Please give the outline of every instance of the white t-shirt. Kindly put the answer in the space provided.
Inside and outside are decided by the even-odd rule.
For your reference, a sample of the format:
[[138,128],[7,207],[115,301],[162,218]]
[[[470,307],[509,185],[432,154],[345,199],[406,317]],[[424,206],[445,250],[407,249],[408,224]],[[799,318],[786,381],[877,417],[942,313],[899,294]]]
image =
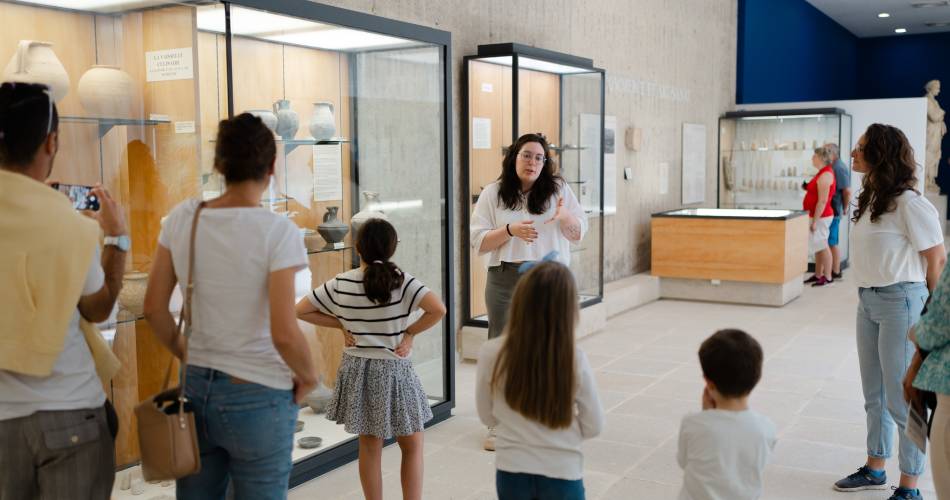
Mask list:
[[417,318],[414,314],[423,298],[430,290],[421,282],[407,273],[403,273],[403,284],[392,292],[391,301],[385,304],[377,304],[367,298],[363,284],[363,269],[354,269],[341,274],[312,291],[308,296],[311,303],[322,313],[336,317],[353,336],[357,343],[355,347],[345,348],[346,353],[353,356],[378,359],[402,359],[394,353],[395,349],[403,339],[406,328]]
[[767,418],[753,411],[707,410],[686,415],[682,420],[679,435],[677,460],[684,473],[684,483],[678,500],[757,500],[762,494],[763,473],[775,444],[776,432],[774,424]]
[[557,223],[544,224],[555,215],[558,202],[558,196],[562,196],[564,203],[562,210],[566,210],[579,220],[581,227],[581,238],[586,234],[588,223],[586,215],[569,186],[562,184],[559,193],[552,196],[546,212],[539,215],[529,213],[526,206],[519,210],[510,210],[499,204],[499,193],[500,183],[497,181],[487,185],[479,196],[470,223],[470,236],[472,247],[481,256],[489,252],[479,252],[482,242],[489,231],[511,224],[533,219],[538,238],[530,244],[519,238],[511,238],[500,247],[490,252],[488,267],[495,267],[504,262],[513,262],[538,261],[552,251],[558,251],[558,261],[569,266],[571,257],[570,242],[562,233]]
[[[90,350],[80,329],[80,314],[77,306],[70,319],[63,349],[54,364],[51,375],[43,377],[32,376],[0,370],[0,420],[4,420],[28,416],[38,411],[73,410],[102,407],[106,398]],[[104,273],[100,263],[100,255],[97,247],[87,272],[81,295],[90,295],[101,290],[104,284]]]
[[577,480],[583,477],[583,457],[581,449],[582,440],[596,437],[603,428],[605,419],[596,386],[593,373],[585,354],[579,349],[575,349],[575,367],[578,386],[574,401],[576,408],[575,417],[569,427],[562,429],[552,429],[536,421],[528,419],[509,406],[500,387],[492,391],[491,382],[497,358],[503,344],[505,336],[484,342],[479,354],[476,379],[476,404],[479,417],[484,424],[496,429],[496,447],[495,458],[496,468],[505,472],[535,474],[565,480]]
[[[239,207],[235,208],[206,208],[201,213],[197,231],[193,299],[192,336],[189,343],[189,364],[218,370],[243,379],[277,389],[292,389],[292,373],[273,345],[270,329],[268,279],[271,272],[292,268],[299,271],[307,266],[307,253],[298,227],[286,218],[262,208]],[[165,220],[159,238],[159,243],[170,251],[182,295],[187,284],[191,225],[198,200],[187,200],[174,208]]]
[[858,221],[852,225],[850,237],[850,260],[854,279],[858,287],[882,287],[901,282],[926,282],[927,262],[919,253],[943,242],[943,233],[936,208],[922,195],[908,189],[896,198],[896,209],[881,215],[877,222],[870,222],[870,209],[866,210]]

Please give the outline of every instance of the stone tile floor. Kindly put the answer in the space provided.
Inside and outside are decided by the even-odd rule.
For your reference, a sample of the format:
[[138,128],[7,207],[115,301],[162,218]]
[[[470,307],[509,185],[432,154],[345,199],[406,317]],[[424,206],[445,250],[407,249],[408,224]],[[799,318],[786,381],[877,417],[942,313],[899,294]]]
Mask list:
[[[805,294],[781,309],[762,307],[660,300],[611,319],[606,329],[579,341],[595,369],[608,420],[603,435],[585,443],[585,485],[589,499],[676,499],[682,474],[675,460],[678,424],[683,414],[698,410],[702,384],[696,350],[701,341],[718,328],[742,327],[762,343],[766,356],[763,380],[752,395],[752,407],[770,417],[779,428],[779,440],[766,473],[764,499],[886,500],[890,492],[835,493],[831,483],[863,464],[865,426],[854,337],[856,290],[847,280],[825,289],[806,288]],[[493,455],[480,449],[485,432],[476,415],[473,394],[475,364],[460,363],[457,374],[458,405],[452,418],[426,431],[426,462],[424,499],[495,499]],[[293,489],[290,499],[339,498],[362,499],[355,462]],[[400,499],[398,446],[387,447],[383,454],[385,499]],[[929,468],[919,482],[925,498],[936,499]],[[895,458],[888,463],[887,472],[893,486],[899,474]]]

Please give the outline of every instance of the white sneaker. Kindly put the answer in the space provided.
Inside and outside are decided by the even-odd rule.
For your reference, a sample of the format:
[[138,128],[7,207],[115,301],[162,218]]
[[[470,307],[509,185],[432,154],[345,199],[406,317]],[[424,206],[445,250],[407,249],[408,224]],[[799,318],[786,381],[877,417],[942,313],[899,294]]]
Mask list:
[[487,451],[495,451],[495,447],[496,433],[494,428],[489,428],[488,432],[483,444],[483,448]]

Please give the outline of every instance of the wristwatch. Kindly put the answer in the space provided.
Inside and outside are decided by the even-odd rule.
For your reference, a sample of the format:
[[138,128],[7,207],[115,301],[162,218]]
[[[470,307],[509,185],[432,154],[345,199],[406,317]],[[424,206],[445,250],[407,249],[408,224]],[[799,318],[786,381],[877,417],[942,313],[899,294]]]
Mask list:
[[122,235],[118,236],[106,236],[104,239],[104,245],[110,245],[114,246],[118,249],[123,252],[128,252],[131,246],[130,238],[126,235]]

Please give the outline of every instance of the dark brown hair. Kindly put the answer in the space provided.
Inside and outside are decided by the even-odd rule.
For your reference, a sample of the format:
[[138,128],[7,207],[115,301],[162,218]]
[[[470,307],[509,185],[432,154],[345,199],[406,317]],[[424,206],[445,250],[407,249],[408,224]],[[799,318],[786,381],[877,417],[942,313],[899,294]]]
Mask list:
[[716,332],[702,343],[699,350],[699,358],[704,376],[714,384],[719,393],[726,397],[741,397],[749,394],[761,378],[763,354],[760,344],[752,337],[743,331],[736,329],[724,329]]
[[576,284],[570,270],[562,264],[555,262],[544,262],[535,266],[520,278],[515,289],[509,312],[504,341],[492,374],[492,388],[502,388],[506,402],[511,408],[525,417],[553,429],[565,428],[571,425],[574,413],[574,398],[577,382],[575,372],[575,330],[579,314]]
[[404,278],[403,273],[394,263],[389,260],[394,254],[396,250],[398,239],[395,228],[384,219],[374,218],[366,221],[360,228],[357,238],[357,251],[366,264],[363,280],[364,289],[368,298],[376,304],[389,304],[392,300],[392,291],[402,286]]
[[227,184],[231,184],[249,180],[260,181],[265,179],[270,172],[276,157],[276,146],[273,133],[263,123],[259,117],[247,113],[243,113],[232,118],[220,121],[216,142],[214,164],[215,169],[224,176]]
[[[502,163],[502,172],[499,178],[499,204],[510,210],[521,210],[526,203],[528,211],[532,214],[539,215],[544,213],[549,207],[552,198],[559,190],[563,179],[557,174],[557,166],[549,151],[549,146],[544,136],[540,134],[525,134],[509,147]],[[516,163],[519,154],[524,144],[535,142],[541,145],[546,160],[537,179],[528,193],[522,193],[521,180],[517,177]]]
[[862,189],[858,199],[858,206],[851,220],[856,223],[866,211],[870,209],[870,222],[877,222],[884,213],[892,211],[896,208],[896,199],[905,191],[910,190],[917,191],[914,187],[917,183],[914,151],[904,133],[896,127],[876,123],[869,126],[864,135],[863,156],[867,169],[862,181]]
[[31,163],[42,145],[46,142],[49,133],[58,131],[58,116],[56,105],[50,103],[51,96],[46,85],[36,84],[4,82],[0,88],[0,163],[14,168],[25,168]]

